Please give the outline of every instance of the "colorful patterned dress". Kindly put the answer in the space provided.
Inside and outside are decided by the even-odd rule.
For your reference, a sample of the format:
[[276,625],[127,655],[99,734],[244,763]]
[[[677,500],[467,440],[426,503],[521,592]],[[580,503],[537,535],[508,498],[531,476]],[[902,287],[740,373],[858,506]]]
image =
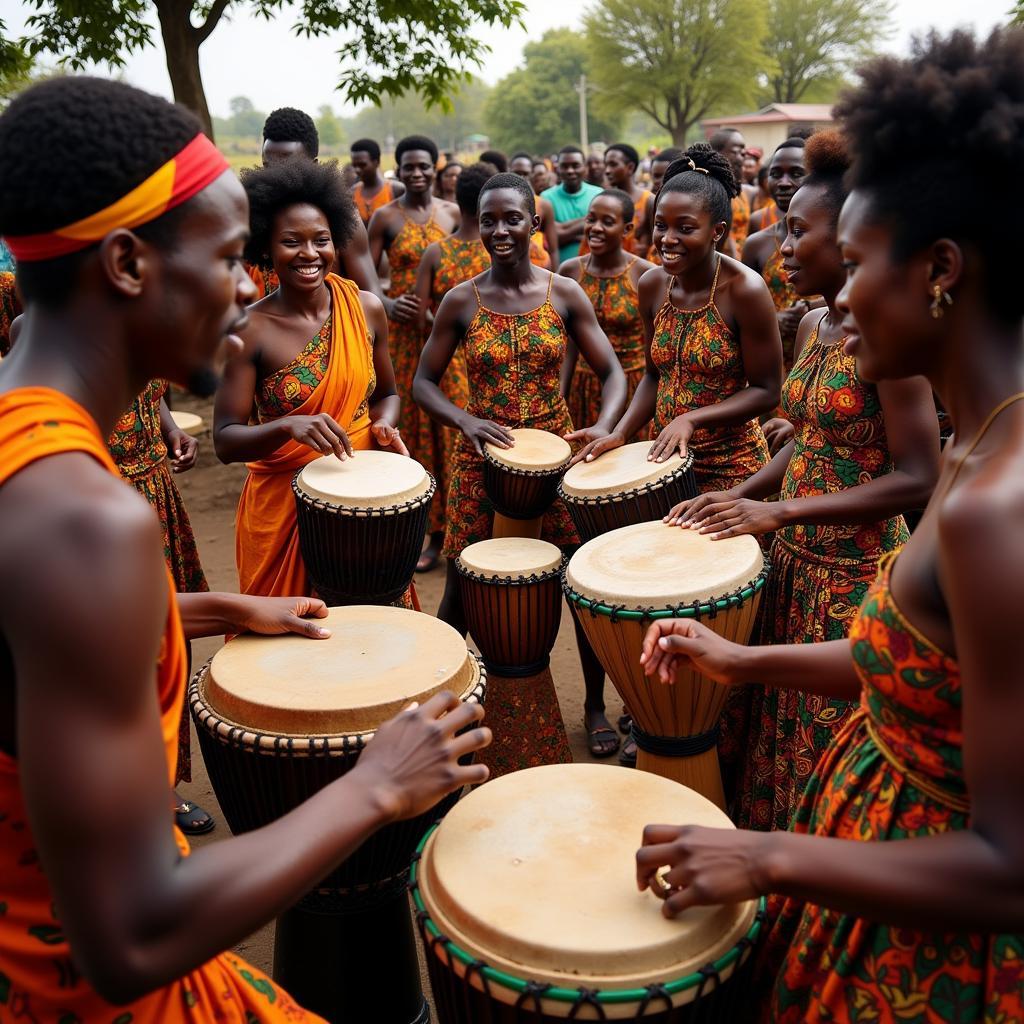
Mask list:
[[[417,320],[405,323],[389,319],[388,324],[389,345],[401,407],[399,426],[402,437],[411,455],[440,481],[449,475],[445,469],[444,450],[437,443],[438,434],[429,416],[420,410],[413,397],[412,385],[425,339]],[[429,244],[446,238],[446,232],[430,218],[426,224],[420,226],[403,213],[404,221],[401,229],[387,249],[391,280],[388,296],[394,299],[404,294],[414,295],[417,271],[424,252]],[[431,506],[428,530],[433,533],[444,529],[442,500],[435,496]],[[459,391],[458,366],[445,391],[454,391],[462,400],[455,404],[465,405],[468,398],[464,390]]]
[[[559,372],[565,353],[567,338],[564,324],[549,300],[554,276],[550,274],[546,300],[534,310],[517,314],[494,312],[483,305],[474,280],[473,286],[479,306],[461,344],[466,354],[470,394],[468,410],[475,417],[491,420],[510,428],[536,428],[563,435],[573,430],[569,411],[559,392]],[[467,545],[491,538],[493,508],[484,490],[482,460],[466,437],[461,434],[457,443],[446,509],[444,555],[454,559]],[[543,518],[542,538],[562,547],[580,542],[564,504],[558,500]]]
[[[165,380],[153,380],[117,422],[107,442],[109,451],[121,476],[131,483],[156,511],[161,526],[164,556],[178,592],[192,593],[209,591],[188,515],[168,464],[167,449],[161,433],[160,404],[168,386]],[[188,709],[183,709],[179,730],[178,759],[174,783],[191,781],[190,737]]]
[[21,304],[16,292],[15,273],[6,271],[0,273],[0,358],[7,355],[10,349],[10,333],[12,322],[22,311]]
[[[644,331],[636,287],[629,273],[636,260],[635,256],[630,258],[624,270],[614,277],[600,277],[590,272],[590,258],[582,259],[579,283],[594,307],[598,322],[612,346],[626,375],[628,404],[645,373]],[[579,427],[593,426],[600,414],[602,383],[588,363],[581,356],[577,361],[571,382],[568,403],[572,422]]]
[[[906,620],[894,602],[890,584],[894,556],[887,556],[852,626],[849,636],[854,664],[863,686],[861,703],[829,747],[812,776],[795,815],[793,831],[866,842],[926,837],[969,827],[970,809],[963,768],[963,691],[959,665]],[[778,1024],[897,1024],[1012,1024],[1024,1020],[1024,936],[925,931],[879,924],[797,901],[774,898],[770,908],[776,919],[761,961],[774,977],[777,957],[783,961],[775,981],[769,1019]]]
[[386,180],[378,192],[372,198],[366,199],[364,192],[364,185],[362,181],[357,182],[352,191],[352,197],[364,225],[368,224],[374,212],[395,199],[392,183]]
[[262,268],[255,265],[246,263],[245,268],[248,275],[256,286],[258,293],[254,302],[277,290],[279,286],[279,279],[275,270]]
[[[719,256],[708,302],[699,308],[687,310],[678,309],[671,302],[672,279],[669,284],[664,303],[655,318],[650,356],[659,374],[652,437],[656,436],[678,416],[691,410],[715,404],[747,386],[741,349],[714,302],[721,264]],[[758,421],[752,420],[742,424],[696,430],[687,445],[694,455],[694,471],[700,491],[725,490],[738,484],[759,470],[769,459],[768,447]]]
[[[436,313],[445,295],[454,287],[471,279],[490,267],[490,257],[480,240],[465,241],[449,235],[437,243],[439,250],[439,260],[433,277],[431,293],[432,312]],[[443,518],[458,432],[433,421],[428,421],[434,435],[433,450],[442,453],[434,467],[428,467],[437,479],[438,491],[431,509],[430,530],[440,532],[444,527]],[[469,388],[465,353],[460,346],[454,353],[440,385],[447,398],[462,409],[469,403]]]
[[[762,276],[766,283],[771,294],[776,310],[780,312],[789,309],[802,299],[789,281],[788,275],[783,266],[784,260],[781,250],[777,232],[774,232],[774,250],[766,261],[762,270]],[[791,330],[783,333],[782,339],[784,368],[787,372],[792,369],[797,328]]]
[[732,222],[730,230],[730,234],[736,249],[737,257],[741,253],[749,232],[749,224],[751,213],[750,203],[745,193],[741,190],[739,195],[735,196],[731,201],[732,215]]
[[[854,357],[844,354],[841,343],[822,345],[816,327],[783,388],[782,411],[796,429],[795,444],[782,486],[782,500],[839,492],[894,471],[877,389],[859,378]],[[791,525],[776,532],[770,556],[772,568],[761,609],[760,644],[814,643],[846,637],[884,553],[901,548],[910,535],[901,515],[867,525]],[[766,830],[787,828],[808,778],[855,706],[851,703],[787,689],[748,687],[751,698],[751,728],[747,738],[735,816],[738,826]]]

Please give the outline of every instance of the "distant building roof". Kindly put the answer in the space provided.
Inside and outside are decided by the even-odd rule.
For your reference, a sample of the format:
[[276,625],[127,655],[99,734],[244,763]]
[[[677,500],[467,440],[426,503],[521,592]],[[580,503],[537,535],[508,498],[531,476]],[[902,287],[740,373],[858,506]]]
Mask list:
[[832,106],[828,104],[770,104],[755,113],[703,119],[701,123],[706,127],[718,127],[724,125],[734,125],[795,122],[832,122]]

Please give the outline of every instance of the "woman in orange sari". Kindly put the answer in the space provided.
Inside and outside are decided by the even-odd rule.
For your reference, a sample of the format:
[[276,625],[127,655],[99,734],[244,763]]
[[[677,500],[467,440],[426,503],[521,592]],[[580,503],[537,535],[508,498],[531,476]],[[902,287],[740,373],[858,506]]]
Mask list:
[[[339,246],[345,245],[358,215],[336,168],[296,159],[248,172],[243,181],[250,200],[252,236],[246,248],[249,262],[273,266],[281,283],[278,290],[251,307],[249,326],[242,332],[244,350],[229,362],[215,405],[214,445],[222,462],[248,462],[249,473],[239,502],[236,538],[236,558],[242,594],[310,594],[310,586],[300,552],[291,479],[300,466],[329,453],[345,460],[357,450],[380,447],[408,455],[396,428],[399,406],[387,344],[387,326],[380,300],[329,272]],[[256,422],[249,423],[255,405]]]

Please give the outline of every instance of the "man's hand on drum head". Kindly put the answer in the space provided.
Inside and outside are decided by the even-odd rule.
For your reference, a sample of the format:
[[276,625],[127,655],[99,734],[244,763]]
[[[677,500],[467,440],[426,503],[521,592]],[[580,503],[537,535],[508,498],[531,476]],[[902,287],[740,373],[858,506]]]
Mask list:
[[675,418],[663,429],[650,448],[648,455],[648,461],[661,462],[678,452],[681,457],[685,457],[687,453],[687,445],[694,432],[695,428],[691,420],[685,414]]
[[640,660],[646,676],[656,675],[663,684],[674,684],[678,669],[688,663],[707,676],[724,685],[734,685],[742,681],[739,670],[741,657],[746,650],[744,646],[727,641],[706,626],[691,619],[657,619],[649,628],[644,638]]
[[565,435],[565,439],[571,443],[578,441],[585,441],[584,447],[570,460],[570,467],[582,461],[590,462],[604,453],[622,446],[625,442],[625,438],[619,431],[615,430],[595,438],[591,432],[595,429],[591,427]]
[[694,498],[685,500],[672,507],[667,515],[662,519],[668,525],[687,527],[694,518],[707,506],[713,503],[731,500],[734,494],[730,491],[714,491],[701,494]]
[[315,620],[325,618],[329,612],[323,600],[309,597],[266,597],[246,595],[232,595],[233,606],[237,606],[238,612],[235,624],[238,630],[265,635],[276,635],[294,633],[314,639],[325,639],[331,636],[330,630],[319,625]]
[[307,446],[322,455],[335,455],[341,462],[353,455],[353,448],[346,432],[331,416],[323,413],[310,416],[283,416],[279,421],[282,427],[293,440]]
[[382,419],[372,422],[371,431],[375,442],[380,450],[386,450],[406,457],[410,457],[410,452],[401,437],[399,429]]
[[514,437],[509,429],[495,422],[482,419],[466,414],[461,425],[462,432],[475,448],[477,454],[482,455],[486,444],[493,444],[500,448],[507,449],[514,447],[515,442]]
[[493,735],[487,727],[470,728],[460,736],[455,734],[483,720],[484,708],[476,702],[462,702],[450,692],[442,691],[420,705],[413,704],[380,727],[361,755],[357,764],[348,777],[367,787],[389,820],[410,818],[426,811],[446,795],[463,787],[484,782],[488,776],[488,767],[479,764],[461,765],[459,759],[490,744]]
[[741,498],[728,497],[723,500],[707,503],[695,513],[691,513],[687,521],[680,524],[685,528],[693,529],[716,540],[745,535],[759,536],[778,529],[787,523],[785,511],[788,506],[783,502],[767,502]]
[[754,899],[767,893],[769,886],[766,866],[773,833],[719,829],[689,825],[679,826],[651,824],[644,829],[641,848],[637,852],[637,882],[640,892],[649,889],[663,900],[662,913],[671,919],[692,906],[728,904]]

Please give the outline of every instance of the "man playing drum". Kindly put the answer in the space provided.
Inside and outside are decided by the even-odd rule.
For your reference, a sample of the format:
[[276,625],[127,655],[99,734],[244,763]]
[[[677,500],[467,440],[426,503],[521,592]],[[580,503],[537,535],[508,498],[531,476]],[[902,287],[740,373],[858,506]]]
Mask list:
[[254,289],[241,264],[248,220],[245,195],[226,162],[183,109],[119,83],[78,77],[51,80],[20,95],[0,118],[0,229],[18,258],[19,287],[29,309],[24,340],[0,368],[0,575],[0,826],[0,963],[4,1003],[25,1019],[156,1022],[311,1020],[284,992],[236,956],[222,953],[287,906],[387,822],[414,815],[454,789],[486,779],[486,768],[459,766],[456,759],[488,742],[486,728],[452,738],[482,713],[443,692],[382,726],[354,770],[273,824],[190,855],[168,819],[167,802],[185,681],[185,637],[244,630],[322,636],[320,602],[302,598],[259,599],[220,594],[173,595],[152,510],[116,477],[103,442],[119,415],[150,379],[165,378],[208,395],[224,351],[234,350]]

